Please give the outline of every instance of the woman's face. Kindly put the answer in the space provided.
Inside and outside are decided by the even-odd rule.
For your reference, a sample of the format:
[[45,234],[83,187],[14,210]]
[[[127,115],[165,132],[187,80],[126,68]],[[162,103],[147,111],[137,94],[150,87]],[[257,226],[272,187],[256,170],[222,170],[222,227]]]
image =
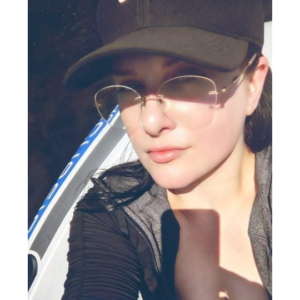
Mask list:
[[[198,181],[208,177],[216,171],[238,147],[243,148],[243,129],[246,116],[253,112],[253,108],[249,108],[249,79],[245,78],[240,84],[234,84],[225,94],[220,97],[221,104],[215,111],[215,117],[209,126],[202,124],[191,123],[193,116],[185,115],[186,122],[176,122],[163,113],[156,101],[147,101],[140,119],[135,125],[126,129],[141,162],[158,184],[167,189],[183,189]],[[199,75],[214,79],[218,90],[230,82],[234,77],[240,73],[241,69],[225,73],[208,70],[182,61],[178,61],[167,57],[141,54],[129,54],[120,56],[116,59],[113,68],[113,77],[116,84],[127,85],[142,85],[147,94],[156,95],[158,89],[163,82],[174,77],[184,75]]]

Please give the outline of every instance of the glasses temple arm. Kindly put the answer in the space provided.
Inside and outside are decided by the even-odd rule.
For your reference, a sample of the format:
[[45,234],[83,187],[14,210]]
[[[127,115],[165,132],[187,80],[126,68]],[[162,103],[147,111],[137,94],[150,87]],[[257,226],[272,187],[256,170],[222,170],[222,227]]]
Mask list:
[[250,67],[257,56],[257,53],[255,53],[251,58],[247,64],[241,72],[240,74],[233,78],[233,79],[230,83],[225,86],[220,90],[217,92],[218,94],[221,93],[226,92],[228,89],[230,87],[238,81],[245,73],[249,67]]

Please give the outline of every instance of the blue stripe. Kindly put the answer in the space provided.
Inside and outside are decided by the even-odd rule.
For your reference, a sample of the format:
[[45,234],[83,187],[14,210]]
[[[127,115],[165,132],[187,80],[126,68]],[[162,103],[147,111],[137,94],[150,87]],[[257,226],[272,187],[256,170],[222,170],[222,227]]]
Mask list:
[[[74,168],[83,155],[97,137],[108,124],[102,119],[94,126],[94,127],[84,141],[79,147],[78,149],[59,177],[57,181],[47,196],[44,202],[40,208],[31,225],[28,231],[28,239],[29,239],[41,218],[44,213],[48,207],[52,200],[60,189],[63,184]],[[114,120],[119,110],[117,106],[112,112],[108,119],[110,124]]]

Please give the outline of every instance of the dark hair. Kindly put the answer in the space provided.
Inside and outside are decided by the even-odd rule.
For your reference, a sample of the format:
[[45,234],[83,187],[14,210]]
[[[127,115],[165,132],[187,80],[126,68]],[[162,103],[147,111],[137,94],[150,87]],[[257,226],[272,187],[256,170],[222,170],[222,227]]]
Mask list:
[[137,161],[125,163],[115,166],[101,173],[98,178],[90,178],[94,185],[83,197],[78,203],[75,209],[82,211],[87,211],[102,212],[113,211],[116,207],[120,207],[129,204],[141,196],[146,192],[150,191],[154,183],[154,181],[151,176],[138,159]]
[[[111,211],[118,207],[126,205],[134,201],[145,193],[150,191],[154,183],[154,181],[151,176],[143,166],[139,160],[133,162],[117,165],[101,173],[99,177],[91,179],[94,185],[77,205],[76,209],[83,211]],[[262,94],[258,106],[252,115],[246,118],[244,132],[245,143],[252,152],[256,153],[271,145],[272,141],[272,73],[269,69],[265,82]],[[248,72],[251,73],[257,65],[260,54],[255,47],[250,46],[245,62],[248,62],[255,52],[259,54],[252,66],[249,68]],[[122,180],[121,187],[117,184]]]

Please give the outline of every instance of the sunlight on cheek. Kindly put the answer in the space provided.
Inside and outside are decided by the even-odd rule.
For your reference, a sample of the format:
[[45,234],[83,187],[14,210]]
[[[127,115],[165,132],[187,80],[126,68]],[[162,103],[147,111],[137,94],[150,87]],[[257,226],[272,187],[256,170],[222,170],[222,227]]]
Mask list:
[[215,125],[218,128],[223,131],[231,131],[233,135],[238,133],[240,134],[244,127],[245,121],[247,114],[247,99],[245,94],[242,92],[237,94],[231,98],[217,111]]

